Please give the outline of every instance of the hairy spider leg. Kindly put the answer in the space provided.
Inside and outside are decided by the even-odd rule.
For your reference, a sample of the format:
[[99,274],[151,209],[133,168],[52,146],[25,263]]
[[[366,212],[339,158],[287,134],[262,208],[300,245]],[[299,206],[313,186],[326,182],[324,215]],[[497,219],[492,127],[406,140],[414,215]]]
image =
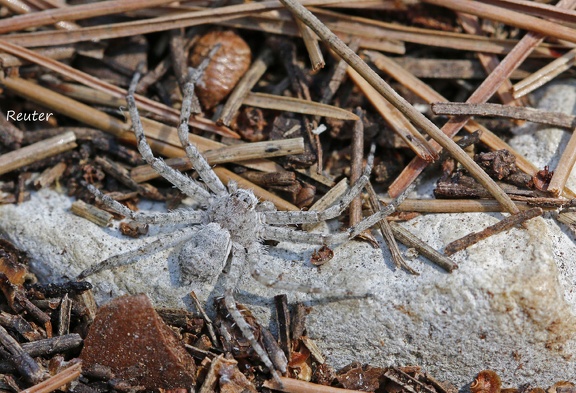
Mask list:
[[374,159],[374,155],[375,145],[372,145],[367,161],[366,167],[362,175],[347,192],[343,194],[339,200],[335,204],[324,210],[320,211],[302,211],[298,212],[290,211],[281,211],[263,212],[266,224],[279,224],[283,225],[294,224],[304,224],[315,223],[331,219],[340,215],[349,205],[354,198],[359,195],[363,188],[368,183]]
[[171,225],[183,223],[186,224],[198,224],[203,222],[205,218],[205,213],[201,211],[197,211],[190,209],[179,209],[164,213],[158,213],[136,212],[133,211],[109,196],[104,194],[97,188],[92,185],[87,185],[88,190],[98,198],[101,200],[104,205],[118,213],[137,222],[158,225]]
[[137,141],[137,147],[140,153],[145,160],[155,171],[188,196],[206,202],[210,197],[210,193],[194,181],[185,175],[169,166],[160,158],[155,157],[146,139],[134,96],[137,84],[140,77],[140,73],[136,72],[130,85],[126,99],[128,104],[129,112],[132,122],[133,128]]
[[184,85],[184,94],[180,118],[180,123],[178,127],[178,135],[181,143],[185,150],[187,156],[190,160],[193,167],[207,186],[218,196],[222,196],[227,194],[226,188],[212,169],[204,157],[198,150],[196,146],[189,142],[189,128],[188,123],[191,113],[192,99],[194,96],[194,83],[190,80]]
[[270,371],[275,381],[283,386],[279,375],[267,353],[258,342],[255,337],[250,326],[246,321],[236,306],[236,302],[233,296],[233,292],[236,286],[236,282],[231,282],[233,277],[240,277],[243,269],[246,263],[246,254],[244,249],[241,245],[234,243],[232,246],[232,258],[230,272],[228,276],[228,280],[225,291],[224,299],[226,307],[231,316],[241,331],[243,335],[250,343],[252,347],[264,364]]
[[261,231],[261,236],[268,240],[286,241],[320,245],[334,245],[343,243],[350,240],[365,230],[371,227],[395,211],[398,205],[402,203],[411,189],[406,190],[389,204],[381,209],[377,212],[365,218],[355,225],[349,228],[345,232],[334,234],[310,233],[289,228],[277,227],[270,225],[264,225]]
[[82,271],[76,279],[81,280],[87,277],[105,270],[108,270],[122,266],[133,264],[137,262],[136,258],[170,248],[187,241],[193,237],[197,231],[197,227],[187,227],[170,233],[161,235],[157,237],[152,241],[143,246],[125,253],[113,256]]

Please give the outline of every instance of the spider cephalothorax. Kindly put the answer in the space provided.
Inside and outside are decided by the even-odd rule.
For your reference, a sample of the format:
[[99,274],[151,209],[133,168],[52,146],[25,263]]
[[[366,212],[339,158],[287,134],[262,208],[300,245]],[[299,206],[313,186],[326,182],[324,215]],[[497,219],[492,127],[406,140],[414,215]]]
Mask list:
[[256,209],[258,205],[258,200],[251,190],[239,189],[235,183],[229,183],[228,188],[230,193],[222,196],[215,197],[213,202],[207,209],[209,221],[217,223],[224,229],[230,233],[232,240],[246,247],[258,237],[259,228],[261,227],[261,219],[260,215]]
[[351,295],[351,291],[344,288],[329,288],[284,281],[279,277],[263,271],[258,266],[261,259],[266,257],[262,244],[262,240],[288,241],[298,243],[322,245],[332,245],[345,242],[367,229],[390,214],[400,202],[402,198],[343,232],[334,234],[309,233],[295,229],[292,225],[316,223],[334,218],[340,215],[368,182],[373,159],[374,147],[372,148],[364,174],[334,205],[323,211],[278,211],[267,203],[260,203],[252,191],[240,188],[234,182],[225,187],[196,147],[188,141],[188,124],[193,93],[193,83],[189,82],[185,87],[178,135],[189,159],[208,190],[194,180],[167,165],[162,159],[155,157],[146,139],[134,98],[134,93],[138,79],[137,74],[131,84],[127,100],[139,151],[145,160],[163,177],[188,196],[200,202],[201,210],[180,209],[166,213],[150,213],[134,212],[91,186],[88,188],[109,207],[117,212],[138,222],[161,225],[175,228],[171,232],[161,235],[141,248],[109,258],[83,271],[78,278],[83,278],[101,271],[132,263],[142,254],[155,252],[181,244],[180,264],[185,283],[194,281],[194,277],[208,276],[213,281],[222,271],[230,258],[230,268],[225,281],[224,301],[233,319],[275,379],[279,381],[278,371],[286,372],[286,364],[273,364],[265,351],[255,339],[250,327],[236,307],[233,295],[237,280],[248,270],[254,279],[264,285],[285,290],[313,293],[325,292],[334,295]]

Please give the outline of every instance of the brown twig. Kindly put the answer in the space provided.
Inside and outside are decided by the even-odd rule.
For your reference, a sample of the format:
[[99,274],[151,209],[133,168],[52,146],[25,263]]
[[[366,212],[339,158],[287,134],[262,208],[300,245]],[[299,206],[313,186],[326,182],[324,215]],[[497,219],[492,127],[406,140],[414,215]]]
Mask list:
[[549,82],[559,75],[563,72],[569,70],[576,62],[576,49],[571,50],[534,73],[522,80],[516,83],[512,88],[513,94],[515,98],[521,97],[531,92]]
[[73,381],[79,377],[81,373],[82,369],[82,363],[76,363],[44,381],[32,387],[21,391],[21,393],[49,393],[54,391]]
[[576,12],[572,11],[573,10],[560,9],[552,4],[548,4],[524,0],[484,0],[484,2],[502,7],[508,9],[530,14],[536,16],[555,21],[562,21],[572,23],[576,17]]
[[119,3],[115,1],[107,1],[52,9],[31,13],[27,15],[17,16],[0,20],[0,33],[4,33],[32,28],[54,23],[56,21],[77,20],[99,16],[107,15],[140,9],[152,7],[164,4],[170,3],[170,0],[127,0]]
[[277,382],[272,380],[265,381],[263,385],[265,387],[271,389],[288,393],[360,393],[360,391],[356,390],[345,389],[322,385],[320,385],[309,382],[284,377],[280,377],[280,380],[283,386],[279,386]]
[[356,120],[359,118],[349,111],[338,107],[308,100],[292,97],[281,96],[263,93],[248,93],[243,100],[243,104],[261,108],[271,109],[291,112],[296,113],[313,115],[321,117],[328,117],[336,119],[349,120]]
[[198,298],[194,291],[190,291],[190,296],[194,302],[196,309],[201,315],[207,327],[209,336],[213,346],[217,348],[219,345],[217,337],[215,332],[213,323],[209,316],[207,315]]
[[458,116],[462,115],[471,116],[492,116],[509,118],[521,120],[526,120],[532,122],[567,128],[572,128],[576,127],[576,116],[569,115],[559,112],[555,112],[545,111],[533,108],[513,107],[505,105],[486,103],[477,104],[469,103],[445,102],[439,102],[431,104],[431,110],[436,115],[443,115]]
[[552,193],[555,196],[559,196],[564,188],[565,185],[576,161],[576,129],[573,129],[572,134],[567,145],[566,146],[555,169],[551,180],[548,186],[547,191]]
[[397,223],[391,222],[389,224],[396,239],[408,247],[411,247],[415,249],[422,255],[432,262],[450,273],[454,270],[458,268],[458,265],[454,263],[451,259],[439,252],[417,237],[408,230]]
[[410,148],[416,155],[428,162],[434,162],[438,157],[438,153],[432,148],[424,137],[395,106],[385,99],[362,77],[353,69],[349,67],[347,71],[350,78],[363,93],[392,129]]
[[5,154],[0,157],[0,174],[6,173],[33,163],[45,158],[53,156],[65,151],[70,150],[76,147],[76,138],[74,132],[68,132],[61,135],[47,139]]
[[[398,268],[402,268],[414,275],[419,275],[419,273],[407,264],[397,244],[391,225],[387,219],[382,219],[378,224],[384,239],[390,251],[394,265]],[[370,182],[365,188],[368,192],[371,208],[374,213],[380,211],[382,206],[378,199],[377,195]]]
[[325,66],[325,62],[320,48],[318,42],[317,38],[309,27],[305,25],[298,19],[295,20],[301,35],[310,58],[312,73],[316,73]]
[[[460,23],[465,31],[471,34],[479,35],[479,36],[483,35],[482,29],[477,17],[463,13],[457,13]],[[518,105],[514,98],[510,92],[512,88],[512,84],[508,78],[505,78],[495,93],[499,96],[501,102],[504,104],[516,106]],[[479,60],[486,72],[488,74],[492,73],[499,63],[499,59],[493,54],[489,54],[478,52],[477,56]]]
[[509,211],[513,213],[518,212],[517,208],[509,198],[483,170],[460,148],[447,136],[396,92],[354,52],[350,50],[347,46],[311,13],[295,0],[280,0],[287,7],[306,24],[325,42],[353,68],[361,75],[382,95],[408,118],[420,127],[456,159]]
[[35,179],[33,183],[35,188],[38,189],[44,188],[49,186],[62,176],[67,167],[67,166],[64,162],[60,162],[54,166],[46,169],[42,174]]
[[543,210],[539,207],[535,207],[507,217],[495,224],[486,228],[480,232],[472,233],[450,243],[446,246],[444,251],[447,256],[451,255],[459,251],[467,248],[486,238],[509,229],[526,221],[532,218],[539,216],[543,214]]
[[[259,159],[282,156],[293,154],[301,154],[304,150],[304,143],[302,138],[292,138],[288,139],[249,143],[222,147],[217,149],[204,151],[203,154],[209,164],[215,165],[230,162],[241,162],[249,160]],[[159,177],[158,173],[148,165],[142,165],[131,170],[131,178],[138,183]],[[192,169],[192,165],[190,161],[187,157],[178,157],[165,160],[167,164],[182,171]]]
[[[361,119],[362,113],[362,109],[358,108],[355,111],[358,116],[358,120],[354,124],[352,138],[352,149],[350,167],[350,185],[353,186],[355,182],[359,179],[363,171],[364,141],[364,129],[363,120]],[[360,194],[350,202],[349,209],[349,228],[355,225],[362,220],[362,198]]]
[[219,118],[216,124],[229,126],[231,121],[242,104],[245,97],[260,79],[272,62],[273,58],[272,50],[265,48],[259,55],[248,70],[243,76],[230,94],[223,108]]
[[289,362],[292,351],[292,348],[290,330],[290,325],[291,323],[290,312],[288,307],[287,296],[284,294],[280,295],[277,295],[274,297],[276,313],[276,316],[278,324],[278,330],[279,342],[280,346],[284,352]]
[[[448,8],[453,10],[472,14],[480,17],[497,21],[533,32],[540,35],[553,37],[571,42],[576,43],[576,29],[556,23],[521,13],[494,6],[480,2],[468,0],[422,0],[426,3]],[[567,0],[562,7],[559,2],[556,7],[571,9],[575,3],[571,0]]]
[[22,376],[28,381],[32,383],[37,383],[44,378],[45,372],[26,351],[24,351],[18,342],[8,333],[4,327],[0,326],[0,342],[8,353],[8,359],[12,361],[14,365]]
[[[381,54],[374,52],[366,52],[378,68],[389,74],[416,94],[425,100],[430,103],[448,100],[434,90],[429,86],[400,66],[391,59]],[[533,176],[540,170],[538,168],[501,139],[489,130],[473,120],[469,120],[464,127],[468,132],[481,131],[480,140],[493,150],[499,150],[506,149],[516,157],[516,163],[519,169]],[[394,196],[399,193],[405,188],[405,183],[410,184],[412,180],[406,178],[418,175],[413,170],[421,171],[420,164],[417,160],[413,160],[400,176],[393,182],[389,189],[390,196]],[[563,190],[567,197],[576,198],[576,194],[567,188]]]
[[77,200],[71,204],[71,212],[76,215],[80,217],[84,218],[102,227],[106,227],[109,226],[113,218],[112,214],[97,207],[92,205],[88,204],[81,200]]
[[[522,38],[514,48],[500,63],[467,100],[467,103],[479,103],[486,102],[496,91],[504,79],[525,60],[531,51],[543,41],[543,36],[533,32],[529,32]],[[427,165],[420,158],[415,158],[396,180],[390,188],[389,192],[392,197],[399,194],[411,184]],[[468,122],[469,117],[460,116],[450,119],[442,128],[442,132],[449,137],[453,137]],[[561,0],[556,6],[561,7],[568,8],[574,4],[576,4],[576,0]],[[458,9],[458,11],[468,12],[468,6],[464,9]],[[458,4],[463,4],[466,0],[457,0]],[[454,0],[450,0],[449,4],[454,4]]]
[[[437,213],[454,213],[477,212],[502,212],[503,210],[496,200],[492,199],[405,199],[396,210],[406,212]],[[547,198],[511,196],[520,210],[525,210],[537,205],[545,210],[556,210],[561,207],[572,206],[571,200],[554,198]],[[380,201],[387,204],[392,202],[393,198],[380,198]]]
[[[135,143],[135,139],[133,133],[129,131],[130,125],[91,107],[80,103],[55,92],[19,78],[5,78],[3,82],[4,86],[21,96],[57,111],[101,130],[112,134],[123,140]],[[176,129],[142,117],[141,121],[144,126],[146,135],[154,151],[169,157],[179,157],[183,155],[183,151],[178,140]],[[214,168],[217,174],[225,184],[232,179],[242,183],[243,188],[252,189],[258,197],[272,202],[281,210],[300,210],[296,206],[238,176],[224,168]],[[191,141],[196,144],[201,151],[206,150],[208,146],[222,146],[222,144],[192,134],[188,135]],[[274,163],[269,170],[276,171],[277,167]],[[171,144],[164,141],[169,140]]]
[[[113,85],[70,66],[44,56],[21,46],[16,45],[0,39],[0,49],[14,55],[47,68],[66,77],[91,87],[99,91],[105,92],[116,98],[125,99],[127,91],[117,86]],[[135,95],[138,106],[151,112],[167,118],[175,124],[179,124],[179,112],[175,109],[140,95]],[[210,119],[190,117],[189,124],[193,127],[199,128],[207,131],[239,139],[239,135],[226,127],[215,125]],[[7,80],[13,78],[4,78],[3,83]]]

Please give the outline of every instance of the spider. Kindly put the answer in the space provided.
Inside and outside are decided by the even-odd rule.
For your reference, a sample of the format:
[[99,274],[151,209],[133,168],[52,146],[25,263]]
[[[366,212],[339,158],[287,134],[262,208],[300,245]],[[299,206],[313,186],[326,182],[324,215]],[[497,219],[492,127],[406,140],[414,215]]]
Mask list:
[[[278,289],[311,293],[328,292],[333,295],[351,296],[357,294],[344,290],[327,290],[320,286],[311,286],[290,282],[283,282],[280,277],[272,277],[258,267],[258,260],[266,255],[262,240],[275,240],[317,245],[331,245],[344,243],[375,224],[393,212],[404,196],[343,232],[334,234],[307,233],[294,228],[289,225],[316,223],[334,218],[340,215],[368,182],[373,163],[375,146],[372,146],[363,175],[334,205],[322,211],[277,211],[271,203],[259,201],[252,190],[239,188],[235,182],[231,182],[225,187],[203,156],[188,139],[188,124],[194,96],[194,79],[192,74],[185,86],[178,135],[188,157],[209,191],[194,180],[167,165],[161,158],[155,157],[146,139],[135,101],[134,94],[140,75],[137,71],[130,85],[126,99],[139,151],[144,159],[163,177],[188,196],[200,202],[202,210],[180,209],[164,213],[134,212],[89,184],[88,189],[111,209],[135,221],[148,224],[183,227],[158,237],[141,248],[111,257],[84,270],[77,278],[82,279],[98,272],[134,263],[137,256],[157,252],[183,243],[182,253],[188,261],[182,266],[183,272],[195,275],[221,273],[230,257],[230,268],[225,283],[224,302],[232,318],[276,381],[280,383],[279,375],[266,352],[257,341],[250,327],[238,309],[233,295],[237,282],[248,265],[252,277],[261,284]],[[286,373],[286,366],[279,366],[279,372]],[[206,255],[210,255],[212,260],[206,261]],[[210,247],[208,251],[198,249]]]

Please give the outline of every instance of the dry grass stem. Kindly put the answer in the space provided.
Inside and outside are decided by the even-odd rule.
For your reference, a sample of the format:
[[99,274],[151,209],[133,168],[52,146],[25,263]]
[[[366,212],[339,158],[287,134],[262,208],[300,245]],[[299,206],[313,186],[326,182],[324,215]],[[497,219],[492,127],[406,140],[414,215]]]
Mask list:
[[344,120],[357,120],[358,116],[347,110],[334,106],[292,97],[281,96],[263,93],[248,93],[244,99],[242,104],[256,107],[296,113],[312,115],[322,117],[326,117]]
[[[363,171],[364,151],[364,126],[362,118],[361,120],[362,110],[359,106],[355,111],[359,118],[354,125],[352,133],[352,150],[350,168],[350,184],[354,185],[361,176]],[[363,216],[362,211],[362,196],[358,195],[349,205],[349,227],[353,227],[362,220]],[[356,236],[357,238],[369,242],[374,248],[378,248],[378,243],[369,229]]]
[[66,133],[41,141],[19,149],[6,153],[0,156],[0,175],[28,165],[48,157],[53,156],[76,147],[76,138],[74,132],[66,132]]
[[522,12],[554,21],[573,23],[576,17],[576,12],[569,10],[559,8],[551,4],[547,4],[534,1],[520,0],[484,0],[484,3],[487,3],[511,10]]
[[548,186],[547,191],[551,193],[555,196],[559,196],[563,190],[576,161],[576,130],[573,130],[568,143],[565,148],[555,169],[551,180]]
[[450,273],[454,270],[458,269],[458,265],[449,258],[436,250],[423,241],[408,230],[397,223],[391,222],[389,225],[395,238],[405,246],[414,248],[422,255],[432,262]]
[[311,13],[295,0],[280,0],[306,24],[343,59],[363,77],[383,96],[413,122],[420,127],[453,156],[459,162],[510,212],[515,213],[519,211],[511,200],[489,176],[460,148],[447,136],[440,131],[432,122],[419,112],[403,98],[399,95],[361,59]]
[[[290,36],[299,36],[299,32],[295,23],[278,18],[278,16],[266,17],[259,15],[231,20],[218,23],[220,25],[231,27],[255,30],[274,34]],[[385,38],[374,38],[369,35],[365,35],[360,32],[358,34],[339,31],[337,26],[334,26],[334,32],[344,40],[357,39],[360,47],[370,49],[382,51],[390,53],[401,54],[405,54],[405,47],[404,43],[396,40],[389,40]]]
[[273,59],[271,49],[265,48],[242,77],[230,94],[221,112],[219,119],[217,120],[217,124],[229,126],[236,113],[242,104],[245,97],[265,73],[269,65],[272,63]]
[[353,2],[344,3],[331,5],[331,8],[341,8],[361,10],[361,9],[382,10],[390,10],[401,11],[406,10],[406,5],[405,3],[392,0],[356,0]]
[[[350,171],[350,184],[354,185],[361,176],[363,171],[364,139],[364,125],[362,119],[359,117],[357,121],[355,121],[352,133],[352,137]],[[348,222],[350,228],[362,220],[362,196],[358,195],[349,205],[349,218]],[[357,107],[356,112],[361,117],[361,109]]]
[[[529,32],[508,55],[503,59],[499,65],[483,82],[465,102],[472,103],[479,103],[486,102],[496,91],[501,82],[527,57],[531,50],[541,42],[542,38]],[[400,194],[404,190],[414,181],[427,166],[428,164],[417,156],[410,163],[393,183],[390,187],[389,192],[392,197]],[[449,138],[454,137],[461,128],[465,126],[469,119],[467,116],[452,117],[440,130]]]
[[[365,52],[379,69],[393,77],[420,97],[430,103],[441,101],[448,101],[442,96],[429,86],[411,74],[388,57],[376,52],[367,51]],[[523,171],[531,175],[535,175],[539,169],[496,135],[486,128],[473,120],[470,120],[463,126],[468,132],[481,131],[480,140],[493,150],[498,150],[505,149],[512,153],[516,158],[516,164]],[[389,189],[390,196],[399,195],[406,186],[406,184],[411,184],[423,169],[424,161],[415,159],[410,162],[403,172],[392,184]],[[576,197],[575,193],[568,189],[564,189],[565,195],[572,198]]]
[[61,371],[55,375],[42,382],[31,387],[27,389],[22,390],[21,393],[49,393],[54,391],[73,381],[79,377],[81,373],[81,363],[77,363]]
[[[418,272],[408,265],[403,256],[396,241],[390,221],[389,223],[386,218],[378,222],[378,226],[387,245],[390,251],[393,263],[397,268],[401,268],[414,275],[419,275]],[[381,210],[382,205],[379,201],[377,195],[370,182],[366,187],[369,197],[371,212],[377,212]]]
[[[32,83],[19,78],[5,78],[3,82],[4,86],[19,95],[47,107],[106,132],[110,133],[125,141],[135,144],[135,139],[128,123],[120,121],[115,118],[93,108]],[[155,152],[170,157],[180,157],[184,154],[179,142],[176,129],[145,118],[141,118],[149,142]],[[240,177],[225,168],[215,168],[215,172],[226,185],[231,180],[236,180],[243,188],[252,189],[259,198],[273,202],[279,210],[299,210],[296,206]],[[224,146],[223,144],[192,134],[188,135],[192,143],[196,144],[201,151]],[[251,168],[273,172],[278,170],[277,164],[263,160],[258,160],[252,166],[248,161],[242,164]]]
[[280,387],[276,381],[270,380],[264,382],[263,386],[272,390],[290,393],[362,393],[357,390],[344,389],[323,385],[321,385],[285,377],[279,377],[282,384]]
[[[23,14],[34,13],[42,10],[47,8],[45,3],[39,2],[24,2],[20,0],[0,0],[0,4],[11,10],[14,14]],[[61,21],[52,21],[56,29],[65,30],[73,30],[79,27],[78,25],[72,22]]]
[[[344,34],[356,37],[369,37],[387,40],[393,40],[419,44],[426,46],[433,46],[475,52],[481,52],[497,54],[506,54],[516,46],[518,41],[512,40],[493,39],[485,37],[473,36],[467,34],[448,32],[389,23],[367,18],[346,15],[314,7],[309,7],[322,21],[338,35]],[[559,49],[568,47],[562,45],[551,46],[544,44],[534,50],[532,56],[547,57],[556,57]]]
[[[419,78],[444,79],[485,79],[486,73],[478,60],[433,59],[429,58],[394,57],[394,61],[404,68],[408,72]],[[521,79],[531,75],[527,72],[522,70],[515,70],[510,77],[512,79]]]
[[[139,34],[146,34],[150,33],[219,22],[265,11],[272,11],[282,7],[278,0],[270,0],[256,3],[248,3],[173,14],[160,17],[107,25],[101,25],[79,29],[75,31],[68,31],[63,34],[59,32],[41,32],[7,35],[1,37],[13,43],[27,47],[59,45],[92,40],[98,40],[131,36]],[[348,1],[342,0],[304,0],[303,3],[307,5],[323,5]]]
[[316,73],[325,66],[325,61],[316,36],[309,27],[303,24],[300,20],[296,19],[296,23],[297,25],[309,55],[311,66],[312,73]]
[[387,122],[395,133],[404,141],[417,156],[428,162],[434,162],[438,157],[438,155],[423,136],[398,109],[387,100],[361,76],[353,69],[348,67],[347,72],[350,78],[368,99],[373,106]]
[[[502,212],[503,210],[498,201],[491,199],[406,199],[397,207],[397,211],[409,212],[432,213],[456,213],[479,212]],[[565,205],[570,204],[570,200],[554,198],[521,198],[517,196],[511,196],[519,210],[525,210],[541,203],[541,207],[545,210],[556,210]],[[392,202],[393,198],[380,198],[381,202],[387,204]]]
[[[210,165],[214,165],[231,162],[242,162],[248,160],[252,160],[296,154],[300,154],[304,152],[304,143],[303,138],[292,138],[292,139],[258,142],[235,145],[222,147],[214,150],[207,150],[202,153]],[[148,165],[142,165],[131,169],[131,178],[138,183],[159,177],[160,175]],[[187,157],[166,158],[165,162],[172,167],[181,171],[192,169],[192,165]]]
[[513,94],[515,98],[522,97],[549,82],[562,73],[570,69],[576,62],[576,49],[572,49],[560,57],[516,84],[512,88]]
[[[475,15],[484,18],[500,22],[546,36],[552,37],[574,43],[576,43],[576,29],[532,16],[476,1],[466,0],[422,0],[426,3],[448,8],[454,11],[458,11]],[[568,9],[572,9],[575,4],[572,0],[563,2],[564,6],[559,5],[562,1],[555,6]]]
[[[130,129],[130,123],[116,118],[98,110],[38,85],[20,78],[5,78],[3,82],[4,86],[20,96],[98,129],[111,134],[124,141],[134,144],[136,139]],[[150,138],[150,144],[157,153],[170,157],[181,157],[183,153],[177,134],[176,128],[142,117],[146,136]],[[200,151],[224,147],[224,144],[190,133],[189,137],[192,143],[196,144]],[[244,161],[243,165],[252,169],[270,172],[278,171],[279,166],[271,161],[259,159],[251,161]]]
[[67,166],[64,162],[60,162],[52,167],[48,168],[44,171],[35,179],[33,183],[35,188],[39,189],[49,186],[59,179],[63,174],[67,167]]
[[52,24],[56,21],[66,21],[77,20],[119,13],[157,6],[170,3],[170,0],[126,0],[121,2],[113,1],[106,1],[97,3],[78,5],[46,10],[4,19],[0,20],[0,33],[4,33]]
[[[73,46],[62,46],[60,47],[49,48],[43,49],[38,49],[37,51],[40,55],[57,60],[68,59],[72,57],[75,54],[76,50]],[[17,67],[25,64],[29,64],[29,62],[23,60],[16,56],[4,53],[0,53],[0,64],[3,68],[12,67]]]
[[[74,68],[20,46],[12,44],[6,41],[0,40],[0,49],[29,61],[47,68],[67,78],[69,78],[100,91],[110,94],[111,96],[124,99],[127,93],[125,89],[120,88]],[[179,111],[140,95],[136,95],[135,97],[139,107],[166,118],[176,124],[179,122]],[[224,136],[239,138],[239,135],[227,128],[215,124],[208,119],[191,117],[189,121],[190,126],[198,128],[205,131],[214,132]]]
[[465,249],[491,236],[507,230],[528,220],[543,214],[543,210],[539,207],[535,207],[507,217],[495,224],[486,228],[479,232],[472,233],[450,243],[446,246],[444,251],[446,255],[450,256],[458,251]]
[[559,112],[552,112],[531,108],[515,107],[504,105],[487,103],[477,104],[446,102],[438,102],[431,105],[432,112],[436,115],[444,115],[457,116],[461,115],[472,116],[491,116],[525,120],[532,122],[567,128],[572,128],[576,127],[576,116],[569,115]]
[[90,204],[88,204],[81,200],[77,200],[71,204],[71,212],[76,215],[84,218],[92,222],[97,225],[102,227],[106,227],[110,225],[114,216],[110,213]]
[[[483,34],[482,28],[477,17],[462,13],[458,13],[458,18],[464,30],[471,34],[482,36]],[[503,104],[513,105],[516,106],[518,105],[511,93],[512,85],[511,81],[507,78],[504,78],[496,93]],[[478,52],[477,56],[485,71],[488,74],[492,73],[499,63],[499,59],[495,55]]]

